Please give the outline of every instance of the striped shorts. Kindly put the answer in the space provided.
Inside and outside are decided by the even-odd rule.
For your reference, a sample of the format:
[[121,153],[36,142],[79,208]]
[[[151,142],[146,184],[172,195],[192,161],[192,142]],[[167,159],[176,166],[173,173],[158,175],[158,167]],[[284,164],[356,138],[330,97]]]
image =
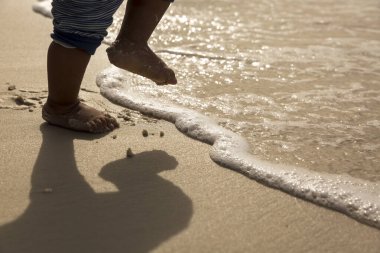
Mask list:
[[[107,29],[112,23],[114,14],[123,2],[123,0],[53,0],[52,5],[52,10],[54,30],[51,36],[56,42],[67,47],[77,48],[81,49],[90,54],[93,55],[101,43],[103,39],[107,34]],[[166,0],[171,2],[173,0]]]

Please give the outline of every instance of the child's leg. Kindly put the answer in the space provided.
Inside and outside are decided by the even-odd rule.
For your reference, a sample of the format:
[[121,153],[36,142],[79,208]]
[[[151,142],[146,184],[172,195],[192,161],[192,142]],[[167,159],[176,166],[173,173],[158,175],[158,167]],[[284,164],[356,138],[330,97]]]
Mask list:
[[107,49],[108,56],[111,63],[121,68],[148,78],[154,81],[158,84],[175,84],[177,81],[174,72],[148,47],[148,40],[172,1],[164,0],[128,0],[127,7],[122,26],[119,34],[116,40],[111,47]]
[[98,133],[110,131],[119,126],[114,118],[82,103],[79,102],[78,97],[81,83],[88,63],[90,59],[90,55],[80,49],[72,48],[66,48],[52,41],[48,51],[48,82],[49,94],[47,102],[44,106],[43,111],[43,118],[50,123],[64,127],[76,130]]
[[50,45],[48,53],[48,78],[49,94],[47,102],[44,106],[43,111],[43,118],[49,123],[76,130],[98,133],[110,131],[118,127],[117,121],[110,116],[95,109],[80,103],[78,99],[78,95],[83,76],[91,56],[99,45],[106,34],[106,29],[112,22],[112,17],[113,13],[121,4],[123,0],[118,0],[100,1],[96,0],[70,1],[63,1],[53,0],[52,7],[54,29],[52,36],[55,41]]

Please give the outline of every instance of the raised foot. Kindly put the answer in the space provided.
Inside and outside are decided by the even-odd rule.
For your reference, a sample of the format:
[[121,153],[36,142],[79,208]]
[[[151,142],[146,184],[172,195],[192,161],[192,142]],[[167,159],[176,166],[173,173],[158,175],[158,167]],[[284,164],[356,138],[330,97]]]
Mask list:
[[58,109],[52,106],[47,103],[43,106],[42,114],[42,118],[49,123],[55,125],[59,126],[73,130],[94,133],[102,133],[109,132],[119,127],[119,125],[115,118],[112,117],[108,114],[99,111],[94,108],[79,102],[65,109],[60,108]]
[[129,41],[123,40],[125,41],[115,41],[107,50],[108,57],[111,63],[116,66],[123,69],[150,79],[159,85],[176,84],[177,82],[174,71],[167,66],[164,61],[157,56],[145,43],[143,45]]

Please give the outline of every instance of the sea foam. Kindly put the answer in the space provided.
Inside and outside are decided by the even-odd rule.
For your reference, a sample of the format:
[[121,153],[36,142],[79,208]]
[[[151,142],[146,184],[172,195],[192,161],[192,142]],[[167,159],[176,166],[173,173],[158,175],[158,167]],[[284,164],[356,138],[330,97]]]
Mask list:
[[52,8],[51,3],[53,1],[49,0],[41,0],[36,3],[32,5],[33,12],[34,11],[46,17],[52,18],[51,9]]
[[380,229],[380,184],[357,179],[346,175],[339,175],[320,173],[297,167],[273,164],[259,159],[249,153],[249,145],[244,138],[220,126],[211,119],[198,112],[153,99],[144,97],[141,93],[136,93],[132,88],[125,85],[121,70],[111,66],[98,75],[97,81],[101,94],[113,103],[130,109],[139,111],[144,114],[173,123],[177,129],[188,136],[211,145],[210,156],[213,161],[222,166],[236,171],[267,185],[326,207],[337,210],[359,221]]
[[[269,186],[329,208],[337,210],[359,221],[380,229],[380,184],[362,180],[345,175],[339,175],[315,172],[303,168],[276,164],[260,160],[249,153],[249,144],[244,138],[220,126],[211,119],[198,112],[153,99],[144,97],[141,93],[137,93],[131,88],[122,83],[123,75],[116,67],[110,67],[98,75],[97,82],[102,95],[114,103],[172,123],[183,133],[193,138],[211,145],[210,156],[212,160],[224,167],[232,169]],[[51,17],[51,0],[42,0],[33,5],[33,10],[47,17]]]

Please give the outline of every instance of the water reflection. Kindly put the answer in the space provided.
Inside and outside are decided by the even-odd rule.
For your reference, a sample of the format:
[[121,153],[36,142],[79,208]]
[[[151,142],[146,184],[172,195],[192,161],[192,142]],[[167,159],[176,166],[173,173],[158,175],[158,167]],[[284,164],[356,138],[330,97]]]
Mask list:
[[335,1],[325,0],[316,2],[299,0],[253,1],[249,0],[237,1],[228,0],[209,2],[191,0],[175,3],[151,40],[151,44],[177,72],[180,85],[173,87],[157,87],[133,76],[126,77],[126,82],[145,94],[195,109],[220,119],[221,124],[245,136],[252,144],[252,153],[266,160],[298,165],[319,171],[335,173],[347,173],[353,176],[375,181],[379,180],[380,149],[379,142],[380,124],[376,123],[380,116],[380,61],[380,7],[377,0],[353,1]]

